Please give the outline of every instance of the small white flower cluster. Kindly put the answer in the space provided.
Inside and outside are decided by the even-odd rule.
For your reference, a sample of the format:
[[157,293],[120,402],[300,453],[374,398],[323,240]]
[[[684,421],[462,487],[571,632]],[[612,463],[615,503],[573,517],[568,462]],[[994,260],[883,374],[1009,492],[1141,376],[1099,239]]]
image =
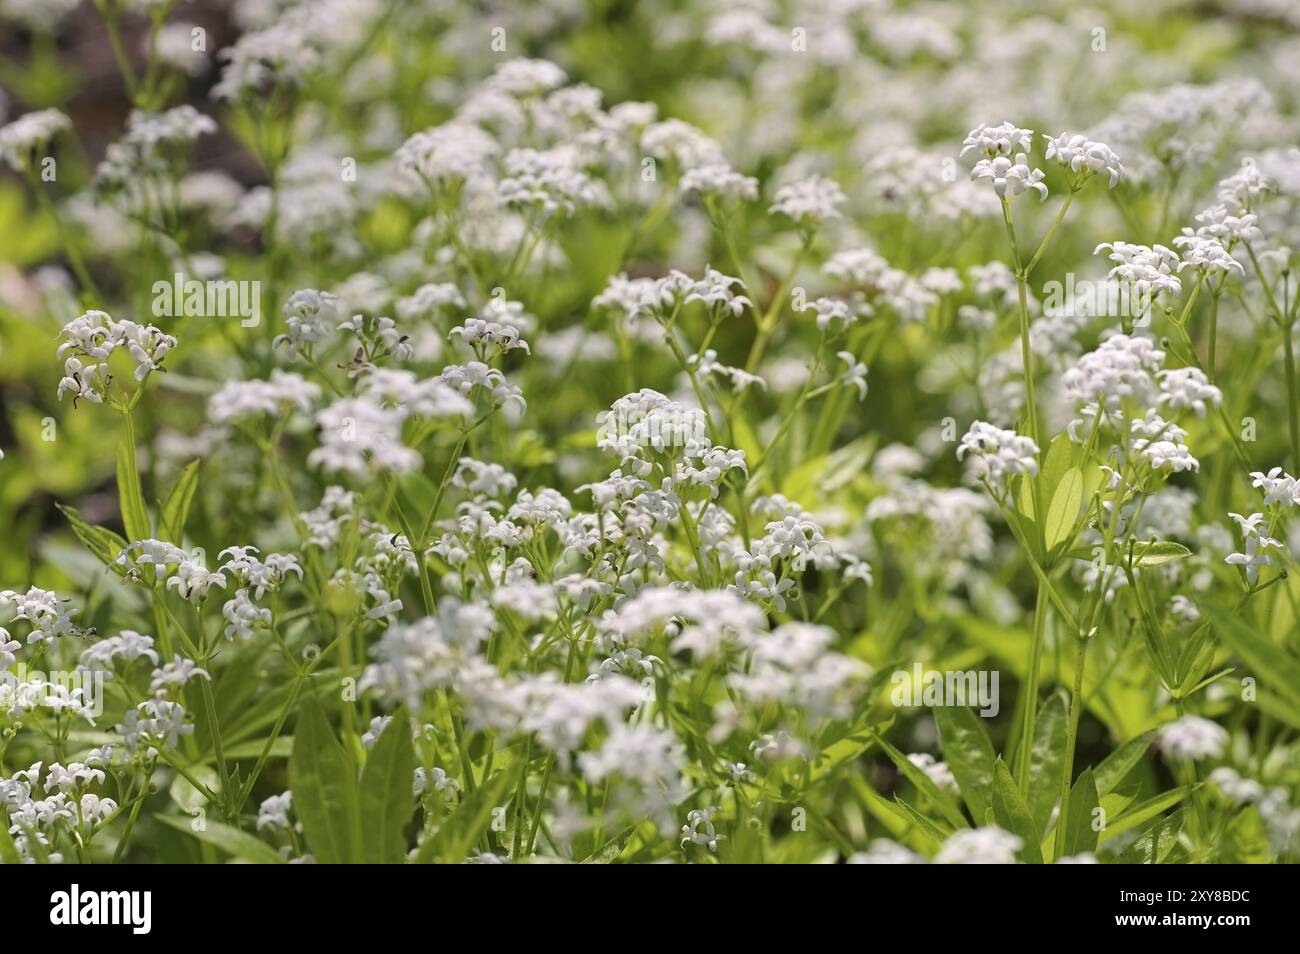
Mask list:
[[61,852],[49,850],[59,833],[74,832],[81,838],[91,837],[95,830],[111,821],[118,813],[118,802],[90,790],[104,785],[107,777],[104,768],[111,760],[111,746],[91,749],[81,762],[37,762],[6,777],[0,775],[0,804],[7,812],[9,823],[7,831],[21,859],[30,864],[42,859],[56,864],[64,861]]
[[975,421],[962,438],[956,453],[959,461],[969,454],[974,479],[1005,489],[1008,479],[1022,474],[1036,474],[1038,470],[1037,456],[1039,452],[1037,444],[1030,438],[982,421]]
[[1188,714],[1162,727],[1159,732],[1159,743],[1162,749],[1175,759],[1198,761],[1221,756],[1228,740],[1228,732],[1220,725],[1204,717]]
[[906,322],[920,323],[924,321],[931,308],[939,303],[941,297],[921,280],[904,270],[892,267],[887,261],[871,248],[855,248],[837,252],[828,259],[822,270],[827,277],[853,286],[858,296],[852,303],[852,315],[847,317],[838,298],[823,298],[821,308],[826,310],[825,321],[816,301],[811,305],[818,313],[818,327],[836,326],[845,321],[855,323],[859,318],[872,315],[880,308],[890,309]]
[[[54,591],[31,587],[26,592],[10,590],[0,591],[0,605],[12,609],[13,614],[8,622],[25,621],[30,628],[27,638],[27,646],[42,643],[49,644],[63,636],[85,636],[88,632],[72,620],[80,611],[70,607],[71,600],[59,597]],[[0,629],[0,642],[8,642],[9,632]]]
[[64,375],[58,385],[58,397],[71,392],[75,401],[81,398],[100,405],[108,396],[112,377],[108,362],[113,353],[121,351],[129,355],[135,366],[133,379],[140,383],[150,372],[162,370],[162,363],[168,353],[176,344],[176,339],[151,325],[141,325],[128,320],[115,320],[103,311],[90,311],[68,322],[62,329],[63,341],[57,350],[57,356],[64,360]]
[[45,109],[27,113],[7,125],[0,127],[0,159],[16,172],[23,173],[33,170],[35,162],[59,134],[71,128],[71,122],[65,114],[56,109]]
[[304,289],[293,292],[282,309],[288,330],[274,339],[275,347],[285,346],[292,356],[308,350],[327,339],[336,331],[339,301],[337,295],[312,289]]
[[208,403],[208,419],[214,424],[223,426],[257,416],[276,418],[289,412],[309,413],[321,394],[320,387],[295,373],[274,369],[269,380],[229,381],[211,396]]
[[1117,263],[1108,273],[1110,277],[1128,283],[1140,299],[1153,299],[1163,293],[1178,295],[1182,290],[1182,285],[1177,273],[1183,265],[1177,253],[1162,245],[1147,246],[1118,241],[1098,244],[1093,254],[1099,253],[1104,249],[1109,251],[1108,258]]
[[786,216],[791,219],[803,230],[815,230],[828,222],[840,218],[840,207],[848,200],[841,187],[831,179],[821,176],[813,176],[783,186],[777,191],[769,212]]
[[576,148],[561,146],[548,150],[514,149],[504,157],[505,175],[497,185],[500,205],[509,208],[519,208],[535,213],[543,220],[557,215],[571,216],[580,209],[596,209],[609,207],[613,201],[603,182],[593,178],[582,168],[582,159]]
[[[969,151],[983,156],[975,164],[971,173],[971,180],[989,179],[997,197],[1018,196],[1029,190],[1038,191],[1041,201],[1047,198],[1048,192],[1044,181],[1045,175],[1040,169],[1031,169],[1028,164],[1028,153],[1032,146],[1034,134],[1032,130],[1019,128],[1008,122],[996,126],[980,125],[967,134],[959,156],[965,156]],[[1053,155],[1049,148],[1049,159]]]
[[1091,174],[1104,173],[1109,177],[1108,186],[1113,189],[1120,181],[1124,172],[1122,163],[1114,151],[1106,144],[1089,139],[1083,135],[1064,133],[1054,138],[1043,134],[1047,142],[1046,156],[1049,160],[1054,158],[1076,173],[1085,172]]
[[1248,582],[1253,585],[1257,582],[1260,567],[1272,565],[1273,561],[1266,552],[1271,549],[1282,550],[1282,543],[1268,535],[1267,519],[1264,514],[1257,512],[1246,516],[1231,512],[1229,516],[1238,524],[1243,542],[1241,551],[1231,553],[1224,559],[1227,564],[1241,567]]

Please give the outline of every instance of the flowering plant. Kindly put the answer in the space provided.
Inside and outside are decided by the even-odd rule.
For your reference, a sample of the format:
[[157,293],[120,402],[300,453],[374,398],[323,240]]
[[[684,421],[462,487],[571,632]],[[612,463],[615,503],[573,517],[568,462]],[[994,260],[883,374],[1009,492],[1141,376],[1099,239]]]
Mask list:
[[[1272,13],[1248,2],[1149,16],[1114,2],[1026,22],[996,4],[687,4],[670,16],[647,4],[604,21],[595,4],[452,4],[236,1],[225,47],[203,3],[0,1],[27,48],[0,52],[31,68],[0,109],[0,216],[34,207],[0,274],[0,519],[13,530],[0,575],[0,857],[17,861],[1072,863],[1294,861],[1300,846],[1300,520],[1300,409],[1292,251],[1300,237],[1297,102],[1269,70],[1294,70],[1294,40],[1263,32],[1201,45],[1194,36]],[[74,22],[112,52],[129,112],[112,141],[98,142],[48,57]],[[1154,41],[1176,15],[1189,35],[1186,54]]]

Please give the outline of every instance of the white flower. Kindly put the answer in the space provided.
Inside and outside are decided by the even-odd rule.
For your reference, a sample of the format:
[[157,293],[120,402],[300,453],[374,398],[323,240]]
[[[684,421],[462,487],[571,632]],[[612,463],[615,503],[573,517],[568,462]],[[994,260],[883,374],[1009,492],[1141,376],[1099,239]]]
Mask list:
[[1123,167],[1119,158],[1109,146],[1077,134],[1063,133],[1055,139],[1044,134],[1047,144],[1046,156],[1049,160],[1055,158],[1076,173],[1083,171],[1093,174],[1104,172],[1109,176],[1109,188],[1115,188],[1123,174]]
[[52,643],[57,638],[64,635],[81,636],[85,632],[73,622],[72,617],[78,614],[79,610],[67,607],[71,600],[60,598],[53,591],[32,587],[23,593],[11,590],[0,591],[0,605],[10,606],[15,611],[9,622],[24,620],[32,627],[27,639],[28,646],[39,642]]
[[1001,197],[1008,195],[1017,196],[1030,189],[1038,190],[1041,202],[1046,200],[1048,194],[1046,185],[1042,181],[1045,175],[1041,170],[1028,168],[1026,155],[1022,153],[1016,155],[1014,162],[1009,158],[1004,156],[980,160],[971,171],[972,180],[987,178],[991,180],[995,193]]
[[516,57],[498,65],[485,85],[494,90],[499,90],[515,97],[534,96],[561,86],[569,79],[561,67],[547,60]]
[[1186,715],[1159,730],[1159,741],[1163,750],[1176,759],[1199,761],[1206,758],[1219,758],[1228,740],[1228,731],[1211,720],[1195,715]]
[[679,187],[683,193],[697,192],[703,195],[713,195],[725,201],[754,201],[758,195],[758,181],[754,178],[740,174],[725,163],[712,163],[691,168],[683,174]]
[[1016,854],[1023,845],[1022,839],[997,827],[981,827],[955,832],[945,840],[934,860],[938,864],[1016,864]]
[[[1191,456],[1186,447],[1179,442],[1162,440],[1152,441],[1140,438],[1131,442],[1132,449],[1142,455],[1154,469],[1168,468],[1174,472],[1181,472],[1188,469],[1199,470],[1199,462]],[[1140,422],[1134,421],[1134,427]]]
[[291,355],[295,355],[328,338],[333,334],[336,326],[339,303],[337,295],[312,289],[303,289],[294,292],[283,307],[282,312],[288,327],[288,333],[277,336],[272,344],[276,347],[285,345]]
[[278,795],[272,795],[263,800],[259,807],[256,825],[258,832],[267,829],[289,831],[292,826],[288,814],[292,806],[292,794],[288,790]]
[[794,220],[801,228],[808,229],[819,227],[825,222],[840,217],[839,208],[848,200],[839,185],[832,180],[821,176],[815,176],[780,187],[768,212],[775,214],[783,214]]
[[1204,372],[1194,366],[1176,369],[1166,369],[1156,372],[1160,390],[1160,403],[1175,409],[1190,408],[1201,418],[1205,417],[1207,410],[1207,404],[1218,407],[1222,400],[1222,393],[1220,389],[1210,384]]
[[975,478],[1001,485],[1014,474],[1036,474],[1038,466],[1036,459],[1039,449],[1036,443],[1030,438],[982,421],[975,421],[962,439],[956,453],[959,460],[970,453]]
[[946,762],[937,760],[931,755],[927,753],[915,753],[907,756],[910,762],[920,768],[931,781],[940,789],[957,793],[958,787],[956,780]]
[[1244,267],[1233,258],[1219,238],[1195,233],[1189,228],[1184,228],[1181,235],[1174,238],[1173,244],[1181,249],[1182,259],[1178,266],[1179,271],[1189,267],[1194,268],[1204,275],[1234,272],[1239,275],[1244,275]]
[[401,432],[405,411],[380,406],[372,400],[363,398],[342,398],[316,414],[316,420],[320,428],[321,445],[308,454],[307,463],[329,474],[344,472],[362,479],[372,469],[382,472],[403,473],[417,470],[421,463],[420,454],[401,443]]
[[1263,235],[1258,226],[1258,216],[1252,213],[1233,214],[1224,203],[1220,203],[1197,214],[1194,220],[1199,223],[1196,232],[1197,236],[1207,236],[1217,239],[1225,245],[1258,240]]
[[141,325],[128,320],[117,321],[103,311],[89,311],[65,324],[61,334],[64,339],[57,349],[57,356],[65,360],[65,374],[58,387],[58,397],[71,390],[77,397],[101,404],[106,396],[111,378],[107,363],[110,356],[119,349],[126,352],[135,363],[134,380],[141,381],[151,372],[160,370],[165,356],[176,344],[176,339],[151,325]]
[[726,275],[711,267],[706,267],[705,276],[690,286],[684,299],[685,304],[695,301],[702,302],[710,310],[730,312],[733,316],[740,316],[746,308],[753,308],[750,299],[732,290],[738,286],[743,289],[743,282],[738,278]]
[[194,726],[185,722],[186,711],[181,704],[159,697],[155,697],[139,704],[136,708],[128,711],[125,716],[125,723],[115,726],[115,731],[122,736],[127,751],[133,753],[137,751],[142,741],[148,743],[148,752],[152,757],[157,755],[157,745],[162,745],[169,749],[174,749],[179,745],[181,736],[193,734]]
[[1170,615],[1184,622],[1194,623],[1200,619],[1200,612],[1192,600],[1180,593],[1172,597],[1169,604],[1169,611]]
[[675,270],[662,278],[641,278],[631,279],[621,273],[611,277],[604,291],[592,301],[593,308],[601,308],[629,320],[634,320],[664,313],[695,284],[686,274]]
[[857,387],[860,401],[865,399],[868,389],[867,379],[868,369],[864,363],[858,361],[852,353],[847,351],[841,351],[836,354],[848,367],[838,379],[843,385]]
[[1249,159],[1243,159],[1236,173],[1219,182],[1218,199],[1230,208],[1243,214],[1248,213],[1254,208],[1260,198],[1278,192],[1278,183],[1266,174],[1256,161]]
[[691,844],[706,846],[709,851],[717,853],[718,842],[726,836],[716,833],[712,818],[712,814],[718,810],[715,806],[710,808],[690,810],[687,816],[687,824],[682,827],[681,832],[683,836],[680,843],[681,847]]
[[708,349],[702,354],[695,354],[688,357],[687,364],[696,369],[697,376],[703,379],[724,378],[730,381],[731,385],[738,393],[752,386],[766,388],[766,383],[762,377],[747,372],[743,369],[721,364],[717,359],[717,350]]
[[454,120],[445,124],[411,136],[397,151],[396,160],[400,168],[435,190],[468,180],[479,180],[488,178],[490,164],[500,152],[500,146],[494,138],[478,126],[462,121]]
[[506,155],[504,161],[506,175],[497,185],[499,202],[504,206],[531,209],[546,219],[555,215],[571,216],[580,208],[606,208],[613,202],[605,184],[587,174],[576,149],[570,146],[560,146],[548,150],[516,149]]
[[200,667],[192,660],[176,654],[171,662],[153,671],[149,690],[157,695],[174,686],[183,686],[192,679],[198,678],[211,679],[209,673]]
[[1235,770],[1225,765],[1213,770],[1209,775],[1209,781],[1218,787],[1227,799],[1236,804],[1244,804],[1258,802],[1265,796],[1264,788],[1259,782],[1243,777]]
[[1278,504],[1289,506],[1300,503],[1300,482],[1285,472],[1279,467],[1273,467],[1266,475],[1262,472],[1251,472],[1252,486],[1264,490],[1264,501],[1265,505]]
[[128,662],[145,657],[156,667],[160,660],[154,649],[154,641],[152,637],[130,630],[123,630],[119,635],[101,640],[83,651],[80,658],[81,665],[89,667],[111,669],[114,661],[120,659]]
[[174,589],[182,598],[195,603],[201,602],[213,584],[223,589],[227,582],[224,573],[208,571],[201,558],[201,551],[196,551],[190,556],[182,559],[176,566],[176,572],[166,580],[166,589]]
[[485,360],[493,353],[521,349],[526,353],[530,352],[528,343],[520,337],[519,329],[511,325],[475,318],[471,318],[449,331],[449,336],[459,337],[470,346],[481,360]]
[[454,284],[449,282],[423,284],[414,293],[397,301],[396,308],[399,315],[406,322],[413,323],[418,319],[427,319],[444,310],[463,309],[467,306],[461,290]]
[[1265,516],[1261,513],[1253,513],[1248,518],[1234,512],[1228,515],[1239,525],[1243,539],[1243,551],[1230,553],[1225,559],[1226,564],[1243,567],[1248,582],[1253,585],[1258,580],[1258,567],[1272,565],[1272,559],[1262,550],[1283,548],[1281,543],[1265,534]]
[[669,119],[646,126],[641,136],[641,146],[649,155],[661,158],[672,158],[684,171],[703,166],[725,164],[726,160],[719,145],[696,127],[677,119]]
[[963,156],[973,150],[989,158],[1009,155],[1015,152],[1027,152],[1032,148],[1033,130],[1018,128],[1009,122],[1004,122],[996,126],[980,125],[967,134],[963,142],[963,147],[959,155]]
[[1129,283],[1139,298],[1155,297],[1163,292],[1175,295],[1181,294],[1181,282],[1175,272],[1182,264],[1177,254],[1163,245],[1146,246],[1117,241],[1112,243],[1100,243],[1094,251],[1094,255],[1106,248],[1110,260],[1117,263],[1108,273],[1109,277]]
[[0,160],[6,163],[15,171],[21,173],[33,166],[39,155],[59,133],[71,128],[71,123],[68,117],[57,109],[45,109],[27,113],[0,129]]
[[224,425],[250,416],[261,415],[277,417],[291,409],[306,413],[319,398],[321,393],[320,387],[295,373],[274,369],[269,380],[228,381],[209,398],[208,417],[213,424]]
[[924,857],[896,842],[881,838],[871,842],[867,851],[854,853],[846,860],[847,864],[925,864]]
[[842,330],[855,323],[858,319],[858,315],[843,299],[828,297],[820,297],[807,303],[804,310],[814,312],[817,325],[820,330]]
[[270,626],[272,617],[271,610],[257,607],[252,601],[248,589],[238,589],[231,600],[227,601],[223,607],[223,616],[227,622],[224,632],[225,638],[246,640],[254,637],[256,628]]

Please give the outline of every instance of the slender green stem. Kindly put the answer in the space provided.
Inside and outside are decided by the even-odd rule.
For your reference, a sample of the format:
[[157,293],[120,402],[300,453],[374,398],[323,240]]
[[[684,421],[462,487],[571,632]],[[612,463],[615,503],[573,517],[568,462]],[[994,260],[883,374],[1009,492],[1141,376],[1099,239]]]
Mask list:
[[1029,262],[1024,269],[1026,279],[1031,274],[1041,258],[1049,247],[1059,227],[1063,221],[1072,203],[1074,196],[1078,190],[1077,184],[1067,194],[1065,200],[1054,221]]
[[1293,469],[1300,468],[1300,397],[1297,393],[1297,385],[1293,327],[1288,325],[1282,328],[1283,336],[1285,368],[1288,402],[1288,419],[1291,447],[1291,464]]
[[1065,753],[1065,762],[1062,772],[1062,785],[1059,812],[1057,816],[1054,858],[1058,859],[1064,855],[1069,804],[1078,731],[1083,705],[1082,689],[1088,641],[1086,637],[1081,636],[1076,639],[1076,656],[1074,678],[1070,706]]
[[1020,757],[1017,762],[1019,787],[1023,796],[1028,800],[1029,790],[1031,754],[1033,746],[1039,690],[1042,651],[1044,643],[1048,601],[1046,589],[1040,583],[1036,600],[1030,657],[1025,688],[1025,705],[1020,744]]

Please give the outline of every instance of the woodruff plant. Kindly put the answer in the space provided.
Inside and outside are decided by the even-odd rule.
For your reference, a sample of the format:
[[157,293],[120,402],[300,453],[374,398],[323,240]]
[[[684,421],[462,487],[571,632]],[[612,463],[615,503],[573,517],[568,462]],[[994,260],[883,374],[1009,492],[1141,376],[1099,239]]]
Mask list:
[[[608,25],[580,22],[561,45],[530,16],[486,24],[474,11],[328,0],[271,13],[236,3],[244,33],[209,61],[172,4],[97,3],[131,109],[120,139],[88,150],[62,110],[30,109],[0,128],[0,154],[49,227],[32,262],[56,259],[0,317],[32,396],[14,409],[0,472],[0,511],[57,501],[57,515],[11,521],[35,556],[0,563],[0,861],[649,862],[1057,863],[1294,861],[1297,848],[1300,583],[1293,579],[1300,409],[1294,354],[1300,155],[1286,145],[1292,105],[1214,61],[1195,64],[1203,84],[1151,89],[1142,56],[1115,51],[1111,84],[1080,106],[1058,51],[1089,40],[1062,17],[1026,35],[988,3],[861,21],[848,7],[792,27],[773,12],[686,6],[698,43],[624,12],[645,68],[614,77],[585,40],[609,41]],[[238,282],[273,312],[256,321],[153,305],[155,283]],[[44,44],[58,31],[61,7],[0,6]],[[1120,294],[1043,305],[1044,283],[1077,277]],[[964,119],[993,115],[1079,120],[1060,135]],[[988,21],[1015,33],[1011,52],[985,50]],[[211,100],[184,103],[187,79],[207,76]],[[968,69],[1010,80],[977,90]]]

